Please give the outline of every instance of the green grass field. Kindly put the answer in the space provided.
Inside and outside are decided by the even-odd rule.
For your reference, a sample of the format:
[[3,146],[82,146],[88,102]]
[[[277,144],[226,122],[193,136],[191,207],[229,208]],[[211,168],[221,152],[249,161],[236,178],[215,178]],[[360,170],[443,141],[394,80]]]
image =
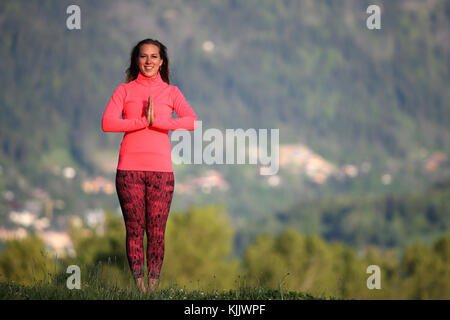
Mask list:
[[175,286],[157,290],[150,294],[145,294],[137,292],[135,288],[131,287],[124,289],[113,287],[90,286],[86,285],[78,289],[69,289],[63,284],[56,285],[41,282],[31,286],[20,285],[10,281],[2,281],[0,284],[0,299],[7,300],[102,300],[207,300],[333,300],[339,298],[329,297],[315,297],[309,294],[290,291],[288,292],[266,288],[248,288],[237,290],[220,291],[210,292],[199,290],[188,291],[182,288]]

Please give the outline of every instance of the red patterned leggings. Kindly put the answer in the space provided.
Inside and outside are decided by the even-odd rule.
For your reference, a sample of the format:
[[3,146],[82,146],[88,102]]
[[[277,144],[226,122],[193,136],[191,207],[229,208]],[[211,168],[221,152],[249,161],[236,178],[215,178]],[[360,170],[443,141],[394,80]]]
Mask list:
[[149,277],[158,279],[162,265],[164,256],[164,239],[166,224],[170,209],[174,190],[174,172],[141,171],[127,170],[117,170],[115,183],[120,204],[125,223],[126,231],[126,252],[130,268],[134,278],[143,277],[145,268],[144,261],[144,248],[143,243],[144,231],[147,235],[147,266]]

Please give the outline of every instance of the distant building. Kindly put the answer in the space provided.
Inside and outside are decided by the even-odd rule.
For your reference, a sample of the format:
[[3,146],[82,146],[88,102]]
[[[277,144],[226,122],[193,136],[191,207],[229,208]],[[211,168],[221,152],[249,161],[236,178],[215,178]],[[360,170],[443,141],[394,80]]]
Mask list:
[[85,193],[96,194],[101,192],[107,194],[113,194],[115,190],[115,186],[113,182],[101,176],[97,176],[96,178],[92,179],[86,179],[82,184],[82,188]]
[[0,239],[4,241],[7,240],[17,239],[21,239],[27,237],[28,235],[28,233],[25,228],[21,227],[20,227],[16,229],[7,229],[3,227],[0,226]]
[[447,157],[445,153],[439,151],[433,153],[427,158],[425,160],[423,166],[426,171],[431,172],[432,172],[438,169],[441,165],[443,163],[447,161]]
[[391,184],[392,180],[392,176],[391,175],[386,173],[382,175],[381,180],[384,185],[388,185]]
[[215,46],[214,42],[213,42],[209,40],[204,42],[203,41],[202,48],[205,52],[210,52],[214,50]]
[[10,221],[15,223],[24,227],[33,227],[37,230],[47,229],[50,225],[50,220],[48,217],[38,218],[38,214],[25,210],[20,212],[16,211],[11,211],[9,214],[9,219]]
[[34,213],[27,211],[20,211],[22,212],[15,211],[11,211],[9,214],[9,220],[17,224],[21,225],[25,227],[29,227],[33,225],[39,216],[35,213]]
[[105,224],[106,220],[105,213],[103,209],[91,209],[86,212],[85,217],[86,223],[89,228],[95,229],[95,230],[99,235],[103,235],[105,231]]
[[298,174],[304,173],[309,178],[316,183],[320,184],[324,183],[331,174],[337,170],[335,165],[327,161],[307,147],[301,144],[286,144],[284,145],[280,145],[279,150],[279,163],[280,167],[288,170],[293,173]]
[[267,182],[271,187],[275,187],[280,185],[281,180],[280,176],[276,175],[272,175],[267,178]]
[[48,248],[56,252],[57,256],[61,257],[70,256],[75,256],[75,251],[71,240],[68,234],[64,232],[50,231],[43,232],[38,232],[37,235],[42,238],[47,247]]
[[[56,252],[59,257],[71,256],[75,256],[75,253],[72,241],[67,233],[54,231],[39,231],[35,234],[43,240],[47,248]],[[8,240],[23,239],[29,236],[29,234],[26,229],[22,227],[15,229],[7,229],[0,226],[0,239],[6,241]]]
[[305,166],[309,158],[314,154],[312,150],[301,144],[283,144],[285,145],[280,145],[279,150],[279,161],[280,167],[290,168],[296,167],[300,168]]
[[221,173],[215,170],[208,170],[201,176],[191,179],[187,182],[177,183],[176,188],[179,193],[189,193],[195,190],[199,190],[204,193],[210,193],[213,189],[217,189],[221,191],[226,191],[230,188],[228,184]]
[[63,167],[62,173],[63,177],[67,179],[72,179],[74,178],[76,174],[76,170],[74,168],[70,167],[65,167],[64,169]]
[[358,174],[358,168],[354,165],[347,164],[343,166],[342,165],[342,169],[347,176],[352,177],[352,178],[357,176]]
[[259,173],[260,175],[265,177],[265,181],[267,182],[269,186],[274,187],[276,187],[280,185],[281,181],[281,179],[279,175],[277,174],[271,174],[272,172],[270,166],[266,165],[260,166]]

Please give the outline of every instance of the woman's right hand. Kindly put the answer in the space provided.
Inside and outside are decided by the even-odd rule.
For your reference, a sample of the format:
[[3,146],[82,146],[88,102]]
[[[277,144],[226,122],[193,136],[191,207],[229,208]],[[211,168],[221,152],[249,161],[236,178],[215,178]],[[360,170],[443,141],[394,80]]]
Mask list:
[[148,101],[147,107],[146,116],[149,126],[150,126],[153,124],[154,118],[154,109],[152,96],[149,96]]

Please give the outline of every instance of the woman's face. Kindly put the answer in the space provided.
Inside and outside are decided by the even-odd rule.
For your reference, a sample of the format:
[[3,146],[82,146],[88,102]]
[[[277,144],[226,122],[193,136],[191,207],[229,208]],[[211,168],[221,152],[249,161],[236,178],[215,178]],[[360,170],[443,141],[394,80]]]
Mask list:
[[142,74],[147,77],[154,77],[158,73],[159,67],[164,63],[159,54],[159,47],[155,45],[151,44],[145,44],[140,47],[140,53],[138,57],[138,63],[139,69]]

